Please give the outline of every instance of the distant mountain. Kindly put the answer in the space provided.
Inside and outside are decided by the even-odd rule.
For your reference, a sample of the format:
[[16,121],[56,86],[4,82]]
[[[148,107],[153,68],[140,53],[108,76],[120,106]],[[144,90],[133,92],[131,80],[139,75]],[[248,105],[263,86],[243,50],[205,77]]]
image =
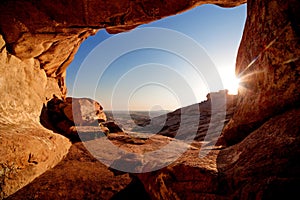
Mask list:
[[106,116],[108,121],[113,121],[125,131],[123,132],[130,132],[135,131],[132,129],[137,129],[140,127],[144,127],[150,124],[152,118],[160,116],[169,112],[171,111],[164,110],[161,110],[157,111],[109,111],[105,111]]

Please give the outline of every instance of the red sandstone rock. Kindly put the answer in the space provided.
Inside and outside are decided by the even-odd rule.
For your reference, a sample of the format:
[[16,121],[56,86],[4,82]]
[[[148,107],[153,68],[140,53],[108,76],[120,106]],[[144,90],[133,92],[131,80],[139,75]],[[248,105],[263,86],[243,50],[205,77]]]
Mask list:
[[71,135],[76,133],[76,127],[89,126],[98,127],[100,132],[99,122],[106,122],[106,116],[101,105],[97,102],[93,100],[86,98],[71,98],[69,97],[64,100],[62,100],[54,96],[47,104],[46,111],[48,120],[56,130],[61,131],[62,134]]
[[[109,146],[99,146],[105,138],[99,138],[95,140],[88,140],[85,144],[95,157],[99,156],[110,159],[114,156],[115,161],[110,167],[118,167],[128,165],[140,170],[147,170],[147,167],[166,162],[173,157],[166,156],[166,152],[158,152],[152,157],[141,159],[145,152],[157,151],[171,142],[177,143],[166,151],[176,153],[181,147],[186,146],[187,150],[177,160],[166,167],[156,171],[146,173],[134,174],[143,183],[144,187],[152,199],[256,199],[292,198],[297,196],[300,178],[299,167],[299,150],[300,140],[299,135],[300,109],[293,109],[268,121],[238,144],[224,149],[216,149],[212,146],[203,146],[201,142],[196,142],[191,145],[163,136],[157,135],[142,139],[143,143],[132,142],[142,140],[137,137],[133,138],[125,135],[113,134],[108,138],[113,144],[129,153],[136,153],[137,155],[125,156],[116,152]],[[129,181],[127,174],[115,177],[100,163],[87,152],[80,143],[76,143],[72,148],[67,158],[56,167],[38,178],[34,182],[10,197],[11,200],[26,196],[43,198],[49,196],[53,199],[65,198],[80,199],[84,197],[95,198],[93,197],[107,198],[124,187]],[[203,157],[199,157],[200,150],[204,150],[209,153]],[[114,183],[114,189],[106,187],[109,183]],[[67,195],[73,190],[75,195]],[[98,151],[105,148],[107,151]],[[100,174],[101,178],[95,178]]]
[[[204,147],[210,152],[204,157],[199,157],[199,151],[204,146],[195,144],[198,148],[190,149],[186,152],[175,162],[160,170],[136,175],[141,181],[146,189],[153,199],[286,199],[292,199],[299,196],[298,191],[300,180],[300,174],[299,170],[300,166],[299,158],[300,132],[300,109],[292,109],[265,122],[262,126],[252,133],[241,142],[228,148],[216,150],[212,145]],[[128,150],[133,145],[127,145]]]
[[104,112],[103,111],[103,107],[97,102],[93,100],[86,98],[72,98],[68,97],[63,104],[65,105],[59,105],[60,109],[62,109],[64,113],[70,121],[73,121],[76,125],[85,126],[96,124],[98,125],[99,122],[105,122],[106,120],[106,116]]
[[[35,178],[57,164],[67,153],[71,145],[68,139],[51,131],[46,129],[39,124],[39,117],[43,106],[45,91],[47,87],[47,79],[45,72],[39,68],[39,64],[33,59],[21,60],[7,52],[5,43],[0,35],[0,90],[1,94],[0,105],[0,199],[10,195],[30,182]],[[48,94],[56,91],[49,89]],[[60,92],[56,83],[56,89]],[[51,83],[48,86],[50,87]]]
[[[239,5],[246,2],[246,0],[224,0],[220,1],[216,0],[206,0],[188,1],[182,0],[178,1],[170,0],[165,1],[153,0],[146,0],[135,2],[128,0],[103,2],[99,0],[73,0],[72,2],[66,3],[56,0],[28,1],[16,0],[12,1],[4,1],[0,6],[0,21],[1,33],[3,35],[11,53],[22,59],[34,58],[39,61],[41,66],[45,71],[48,77],[56,77],[58,82],[65,78],[65,70],[72,60],[81,42],[89,36],[95,34],[100,28],[106,28],[109,33],[116,33],[132,29],[138,25],[146,23],[171,15],[179,13],[205,3],[213,3],[227,7]],[[66,91],[65,84],[59,83],[63,94],[66,95]]]
[[300,184],[300,158],[299,160],[300,151],[299,147],[300,143],[300,111],[298,107],[285,112],[270,119],[257,129],[251,133],[240,143],[232,146],[221,151],[217,160],[217,164],[222,179],[226,181],[227,189],[223,191],[225,196],[232,196],[232,198],[247,199],[292,199],[299,196],[298,191]]
[[108,122],[104,122],[100,123],[100,127],[101,126],[108,128],[110,134],[111,133],[121,133],[124,131],[113,121],[106,121]]
[[[151,119],[151,125],[146,127],[136,128],[134,131],[142,130],[143,132],[147,132],[155,134],[158,134],[170,137],[184,140],[190,137],[195,140],[199,141],[203,141],[208,132],[209,126],[213,127],[218,125],[222,127],[226,125],[231,118],[236,108],[237,96],[233,95],[228,95],[226,91],[218,91],[220,92],[211,93],[207,95],[207,100],[200,103],[185,107],[161,116]],[[212,101],[214,101],[214,111],[218,113],[211,124],[212,116]],[[221,127],[219,134],[221,133],[222,129]],[[198,119],[196,122],[195,118]],[[184,129],[183,131],[179,128]]]
[[131,182],[131,178],[126,174],[121,176],[115,177],[112,172],[108,170],[108,168],[97,160],[87,151],[82,143],[77,143],[72,145],[68,155],[55,167],[48,171],[28,185],[7,199],[17,199],[70,199],[110,199],[117,193],[123,189]]
[[247,19],[243,36],[240,46],[237,59],[236,74],[241,77],[242,85],[239,91],[238,107],[233,118],[224,131],[224,139],[228,145],[234,144],[239,142],[269,119],[278,114],[299,105],[300,97],[300,81],[299,77],[300,63],[299,27],[300,23],[300,3],[296,0],[291,0],[287,1],[283,0],[269,1],[262,0],[256,1],[249,0],[247,3],[248,8]]

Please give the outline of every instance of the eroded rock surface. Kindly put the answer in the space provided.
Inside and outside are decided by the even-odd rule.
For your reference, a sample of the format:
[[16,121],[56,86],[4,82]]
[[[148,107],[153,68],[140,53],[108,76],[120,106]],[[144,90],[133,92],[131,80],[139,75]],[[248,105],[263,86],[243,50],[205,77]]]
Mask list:
[[[130,182],[127,172],[139,171],[144,173],[135,173],[131,175],[139,179],[152,199],[264,199],[293,198],[297,197],[300,180],[299,165],[299,150],[300,140],[299,135],[300,109],[292,109],[264,123],[260,128],[253,132],[240,143],[224,149],[218,149],[213,145],[206,145],[202,142],[195,142],[190,145],[175,139],[159,135],[151,136],[144,134],[132,136],[125,134],[113,134],[84,142],[85,148],[82,143],[74,144],[67,158],[54,168],[41,176],[32,183],[13,195],[8,199],[29,199],[23,197],[41,198],[48,197],[52,199],[69,198],[75,199],[90,198],[105,199],[122,194],[121,190]],[[119,176],[116,177],[103,165],[96,158],[109,165],[112,171]],[[187,151],[180,151],[183,147]],[[148,195],[142,193],[143,198]],[[167,149],[161,151],[162,147]],[[72,191],[74,195],[68,194]],[[125,172],[120,172],[121,168]]]
[[[36,179],[31,183],[14,194],[8,197],[8,199],[89,199],[149,199],[148,195],[145,191],[142,185],[136,185],[135,179],[132,186],[132,179],[127,172],[129,170],[146,171],[161,165],[165,166],[180,156],[179,152],[182,148],[187,149],[199,149],[171,138],[159,135],[150,137],[142,134],[134,137],[123,133],[111,133],[106,137],[105,135],[82,142],[77,142],[73,144],[67,156],[59,164]],[[155,154],[142,158],[147,152],[154,152],[159,150],[170,143],[174,143],[157,158]],[[98,128],[94,133],[100,132]]]
[[[147,118],[146,120],[145,118],[144,125],[147,121],[149,125],[145,125],[141,127],[135,128],[134,131],[140,131],[148,133],[157,134],[179,139],[180,140],[190,140],[203,141],[207,134],[212,135],[217,134],[215,135],[221,134],[222,129],[228,122],[231,119],[236,108],[237,96],[235,95],[229,95],[227,90],[221,90],[221,91],[207,94],[207,100],[197,104],[178,109],[165,115],[162,115],[158,117],[152,118],[149,123]],[[213,137],[216,139],[218,137]]]
[[238,106],[237,110],[231,122],[229,122],[224,134],[224,138],[228,145],[234,144],[239,142],[249,134],[269,119],[289,109],[299,106],[300,98],[300,81],[299,77],[300,71],[300,44],[299,40],[300,34],[299,28],[300,24],[300,1],[292,0],[287,1],[283,0],[270,1],[260,0],[258,1],[250,0],[247,3],[247,18],[244,32],[237,57],[236,74],[241,77],[242,85],[239,91]]
[[68,97],[63,100],[55,96],[47,103],[43,110],[43,114],[41,117],[42,124],[50,129],[53,129],[67,136],[68,137],[76,134],[76,126],[80,127],[83,126],[90,126],[99,127],[99,123],[106,121],[106,116],[101,105],[97,101],[87,98],[74,98]]
[[64,95],[66,94],[66,88],[64,84],[65,72],[67,67],[72,60],[80,44],[87,37],[96,33],[99,29],[104,28],[111,33],[116,33],[129,30],[141,24],[147,23],[167,16],[179,13],[205,3],[211,3],[227,7],[239,5],[246,2],[246,0],[240,0],[236,1],[230,0],[225,0],[221,1],[217,0],[178,1],[170,0],[165,1],[155,0],[132,1],[128,0],[117,1],[83,0],[75,0],[70,2],[58,1],[59,0],[51,1],[46,0],[38,1],[7,0],[2,2],[0,9],[0,19],[1,34],[3,34],[8,47],[11,53],[22,59],[34,58],[40,62],[40,66],[44,69],[48,77],[55,77]]
[[28,185],[13,195],[12,195],[7,199],[58,199],[109,199],[111,198],[130,184],[131,180],[128,174],[116,177],[114,175],[107,167],[92,156],[86,149],[82,143],[78,142],[78,143],[73,144],[66,158],[59,163],[56,167],[48,171]]
[[56,165],[68,152],[68,150],[71,145],[69,141],[64,137],[41,127],[28,127],[10,126],[10,129],[0,130],[0,143],[1,147],[0,152],[0,199],[6,197],[31,182],[35,178]]
[[292,109],[269,120],[238,144],[221,151],[218,157],[217,164],[220,174],[226,181],[228,185],[228,189],[225,194],[241,199],[291,199],[299,197],[298,190],[300,186],[300,158],[299,160],[300,151],[299,147],[300,143],[300,110],[299,109]]
[[[71,144],[67,139],[46,129],[39,124],[39,117],[45,98],[45,90],[49,84],[45,72],[39,68],[39,63],[32,58],[23,61],[7,52],[4,40],[0,37],[0,72],[1,76],[0,81],[0,89],[1,93],[0,106],[0,191],[0,199],[13,193],[27,184],[35,178],[50,168],[54,166],[66,155]],[[49,90],[48,93],[54,92],[55,95],[55,90]],[[57,92],[61,92],[56,84]]]
[[[259,128],[253,132],[240,143],[224,149],[217,149],[213,146],[203,146],[201,142],[194,142],[181,157],[171,164],[166,167],[159,170],[147,173],[136,174],[150,195],[152,199],[277,199],[285,198],[292,199],[299,196],[298,191],[300,184],[299,160],[300,130],[300,109],[292,109],[266,122]],[[131,159],[127,158],[126,162],[137,162],[136,157]],[[165,156],[160,152],[156,154],[156,159]],[[127,149],[133,148],[131,144],[126,144]],[[198,154],[202,151],[207,152],[207,154]]]

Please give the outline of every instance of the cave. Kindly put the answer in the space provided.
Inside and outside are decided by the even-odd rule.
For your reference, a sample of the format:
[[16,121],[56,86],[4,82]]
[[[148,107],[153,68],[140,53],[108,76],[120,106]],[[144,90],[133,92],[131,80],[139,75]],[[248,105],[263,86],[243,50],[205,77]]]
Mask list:
[[[62,1],[56,0],[29,1],[19,0],[4,0],[0,6],[0,88],[2,96],[0,103],[0,199],[41,199],[47,195],[57,199],[64,198],[94,198],[105,199],[113,197],[118,198],[116,192],[132,186],[144,189],[145,193],[139,194],[145,198],[158,199],[261,199],[288,198],[299,196],[297,190],[300,186],[299,137],[299,64],[300,52],[299,48],[300,4],[298,0],[241,0],[237,1],[221,0],[174,1],[170,0],[115,1],[85,0]],[[213,149],[204,157],[199,157],[197,148],[188,149],[179,160],[157,171],[137,174],[119,174],[100,165],[79,142],[74,144],[63,134],[57,134],[57,131],[70,131],[62,129],[58,130],[52,127],[51,120],[46,117],[42,117],[46,107],[52,104],[54,109],[62,107],[69,110],[65,79],[67,69],[82,42],[89,36],[101,29],[113,34],[131,30],[140,25],[182,12],[204,4],[213,4],[224,7],[235,7],[247,2],[247,18],[236,61],[236,73],[241,79],[242,87],[239,91],[235,112],[223,131],[216,144],[218,148]],[[77,99],[78,106],[84,101],[97,106],[99,116],[105,121],[101,105],[87,99]],[[33,188],[37,177],[44,186],[43,191],[49,191],[45,195],[36,189],[34,193],[27,188]],[[157,140],[163,142],[169,140],[164,136],[158,136]],[[48,182],[49,176],[55,177],[58,182]],[[102,186],[94,187],[84,183],[93,182]],[[78,175],[74,176],[63,174],[65,170]],[[69,117],[61,127],[65,127],[73,117]],[[60,191],[54,190],[56,184],[63,186]],[[129,141],[143,146],[143,141]],[[91,167],[97,170],[86,176]],[[67,168],[61,167],[70,162]]]

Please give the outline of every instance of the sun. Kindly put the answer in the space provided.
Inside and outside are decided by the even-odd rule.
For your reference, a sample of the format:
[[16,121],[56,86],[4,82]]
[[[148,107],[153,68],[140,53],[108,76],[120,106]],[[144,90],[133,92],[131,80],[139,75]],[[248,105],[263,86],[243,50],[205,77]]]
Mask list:
[[240,79],[234,76],[230,77],[227,77],[224,81],[223,79],[224,84],[224,88],[228,90],[228,94],[230,94],[234,95],[238,94],[238,90],[240,85]]

